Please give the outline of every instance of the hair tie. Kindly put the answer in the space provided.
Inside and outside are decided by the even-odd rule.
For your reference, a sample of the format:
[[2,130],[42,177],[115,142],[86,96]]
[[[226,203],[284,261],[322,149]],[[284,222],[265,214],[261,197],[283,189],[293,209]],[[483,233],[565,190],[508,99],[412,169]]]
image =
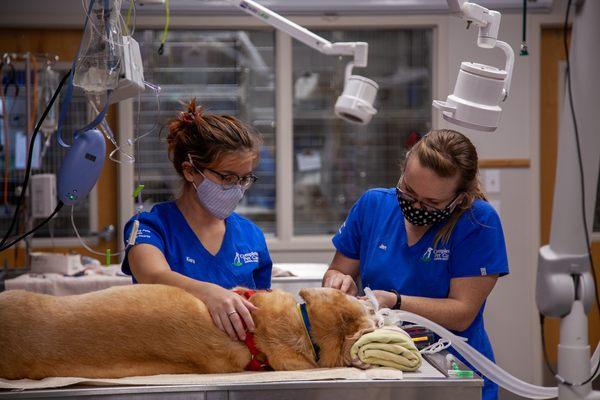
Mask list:
[[182,112],[181,114],[181,120],[187,123],[193,123],[195,119],[195,114],[193,111],[189,111],[187,112]]

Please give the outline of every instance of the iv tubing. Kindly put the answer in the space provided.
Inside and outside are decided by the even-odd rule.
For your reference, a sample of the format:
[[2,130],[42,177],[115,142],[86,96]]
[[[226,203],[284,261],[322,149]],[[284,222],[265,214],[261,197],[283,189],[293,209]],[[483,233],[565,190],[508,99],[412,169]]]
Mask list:
[[[71,222],[74,232],[84,248],[90,252],[97,255],[106,256],[107,252],[99,252],[95,250],[88,246],[88,245],[83,239],[80,235],[76,226],[74,219],[74,206],[71,206],[71,210],[70,215]],[[117,256],[125,253],[125,249],[118,252],[112,252],[109,248],[110,253],[109,257],[112,256]]]

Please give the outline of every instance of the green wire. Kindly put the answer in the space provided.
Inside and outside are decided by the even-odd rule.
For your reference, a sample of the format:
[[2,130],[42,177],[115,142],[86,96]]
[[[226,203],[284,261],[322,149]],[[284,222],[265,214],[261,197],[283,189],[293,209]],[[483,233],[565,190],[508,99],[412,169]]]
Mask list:
[[127,13],[125,27],[127,35],[129,35],[129,26],[132,12],[134,3],[134,0],[130,0],[130,2]]
[[170,19],[169,2],[169,0],[165,0],[165,23],[163,32],[161,38],[160,42],[161,42],[160,46],[158,50],[159,55],[162,55],[164,51],[164,46],[166,42]]
[[523,8],[522,29],[522,39],[520,55],[523,56],[527,56],[528,54],[528,50],[526,42],[526,25],[527,5],[527,1],[529,0],[523,0]]

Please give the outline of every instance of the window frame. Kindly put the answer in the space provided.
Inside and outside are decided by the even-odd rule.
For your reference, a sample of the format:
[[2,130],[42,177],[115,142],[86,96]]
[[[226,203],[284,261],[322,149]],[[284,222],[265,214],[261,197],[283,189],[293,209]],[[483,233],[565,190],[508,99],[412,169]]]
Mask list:
[[[276,231],[274,236],[267,237],[267,244],[272,252],[332,251],[331,235],[294,235],[294,216],[293,181],[288,178],[294,174],[293,139],[293,102],[290,94],[293,90],[292,45],[292,37],[280,31],[275,31],[275,107],[276,135],[275,145],[276,153]],[[309,29],[388,29],[429,28],[433,30],[432,53],[432,94],[434,98],[445,98],[451,89],[448,69],[442,66],[448,64],[439,61],[448,59],[448,50],[440,45],[441,39],[448,36],[448,16],[440,15],[426,16],[418,15],[396,16],[306,16],[290,17],[293,21]],[[274,30],[256,19],[243,16],[213,16],[199,17],[177,16],[171,19],[171,29],[231,29]],[[123,243],[123,229],[125,224],[134,213],[134,201],[130,190],[134,185],[134,168],[130,165],[121,165],[118,172],[119,200],[118,210],[119,216],[119,243]],[[124,141],[130,138],[134,125],[133,101],[131,99],[118,103],[118,123],[119,141]],[[162,19],[153,17],[138,19],[138,29],[162,29]],[[442,126],[442,117],[432,109],[431,122],[433,130]]]

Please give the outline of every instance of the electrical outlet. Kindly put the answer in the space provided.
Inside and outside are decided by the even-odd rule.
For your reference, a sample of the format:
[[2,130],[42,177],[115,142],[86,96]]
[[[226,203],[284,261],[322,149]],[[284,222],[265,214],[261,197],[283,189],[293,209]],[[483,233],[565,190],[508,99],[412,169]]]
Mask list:
[[496,194],[500,193],[500,187],[501,189],[500,180],[500,171],[497,169],[489,169],[484,172],[484,185],[486,193],[491,194]]

